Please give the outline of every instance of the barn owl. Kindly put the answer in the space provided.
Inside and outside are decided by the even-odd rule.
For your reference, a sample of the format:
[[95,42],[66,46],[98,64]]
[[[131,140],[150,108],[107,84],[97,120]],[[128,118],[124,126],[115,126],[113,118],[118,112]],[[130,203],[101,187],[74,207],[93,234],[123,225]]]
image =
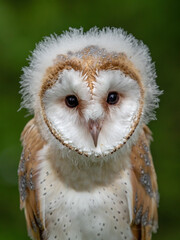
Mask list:
[[155,81],[156,76],[154,66],[151,61],[148,48],[140,41],[129,35],[121,29],[111,28],[105,28],[101,30],[94,28],[84,33],[82,29],[72,29],[59,36],[53,36],[46,38],[38,44],[30,59],[30,65],[24,68],[21,84],[22,106],[28,109],[35,117],[26,124],[21,137],[23,149],[18,171],[19,179],[20,207],[24,208],[28,231],[31,238],[41,240],[150,240],[152,232],[156,232],[158,225],[157,207],[158,203],[158,190],[156,176],[150,151],[151,132],[146,124],[155,117],[154,109],[158,107],[158,97],[161,93]]

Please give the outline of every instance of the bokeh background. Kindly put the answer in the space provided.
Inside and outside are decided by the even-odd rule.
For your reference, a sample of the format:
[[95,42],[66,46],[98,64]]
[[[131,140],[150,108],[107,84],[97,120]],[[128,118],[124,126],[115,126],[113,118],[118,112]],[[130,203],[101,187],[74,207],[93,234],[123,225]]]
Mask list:
[[180,150],[180,100],[180,6],[178,0],[110,0],[75,0],[53,0],[49,1],[37,0],[0,0],[0,137],[0,240],[29,239],[27,235],[23,211],[19,211],[19,202],[17,172],[18,163],[22,149],[19,139],[21,131],[26,123],[31,117],[25,117],[27,112],[25,110],[17,111],[19,109],[21,98],[18,93],[19,89],[19,80],[22,72],[21,68],[27,64],[27,57],[34,48],[36,43],[43,39],[42,37],[55,33],[60,34],[70,27],[74,27],[78,28],[82,26],[86,30],[94,26],[101,28],[105,26],[121,27],[139,39],[149,46],[153,60],[156,64],[158,78],[157,79],[158,84],[165,94],[161,96],[160,107],[157,112],[157,121],[150,122],[150,127],[153,132],[154,139],[151,148],[157,173],[160,195],[159,220],[159,229],[157,234],[153,236],[153,240],[180,240],[180,234]]

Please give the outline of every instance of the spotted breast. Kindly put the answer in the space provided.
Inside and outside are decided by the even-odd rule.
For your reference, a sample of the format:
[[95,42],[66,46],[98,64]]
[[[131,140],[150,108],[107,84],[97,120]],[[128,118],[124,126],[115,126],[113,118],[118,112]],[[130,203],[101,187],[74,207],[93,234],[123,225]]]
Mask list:
[[[40,137],[34,121],[36,120],[31,120],[25,128],[22,137],[24,148],[19,167],[19,183],[21,202],[21,207],[25,207],[25,212],[29,234],[33,239],[46,239],[50,240],[57,239],[66,240],[101,239],[105,240],[112,239],[116,240],[133,239],[151,239],[151,235],[152,231],[156,231],[157,225],[157,207],[158,197],[156,177],[149,148],[150,133],[148,128],[144,127],[143,132],[139,138],[138,145],[134,146],[129,159],[125,159],[125,162],[129,162],[129,166],[123,169],[119,165],[119,161],[114,162],[114,166],[108,162],[97,168],[98,162],[90,168],[88,164],[86,167],[72,165],[70,169],[65,166],[70,164],[68,159],[59,159],[58,164],[56,159],[57,153],[52,149]],[[107,172],[111,173],[109,176]]]

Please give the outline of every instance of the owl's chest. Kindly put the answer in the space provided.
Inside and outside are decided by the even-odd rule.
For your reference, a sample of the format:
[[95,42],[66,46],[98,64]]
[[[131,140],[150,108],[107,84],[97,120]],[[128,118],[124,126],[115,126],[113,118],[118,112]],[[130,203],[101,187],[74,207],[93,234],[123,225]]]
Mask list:
[[131,212],[131,204],[132,200],[131,197],[132,193],[128,171],[124,171],[123,176],[118,179],[111,185],[98,187],[91,191],[90,192],[86,191],[79,192],[65,186],[60,180],[55,178],[50,172],[42,174],[40,177],[40,188],[41,204],[43,211],[43,215],[46,223],[48,236],[48,240],[58,239],[63,240],[96,240],[110,240],[132,239],[131,228],[130,230]]

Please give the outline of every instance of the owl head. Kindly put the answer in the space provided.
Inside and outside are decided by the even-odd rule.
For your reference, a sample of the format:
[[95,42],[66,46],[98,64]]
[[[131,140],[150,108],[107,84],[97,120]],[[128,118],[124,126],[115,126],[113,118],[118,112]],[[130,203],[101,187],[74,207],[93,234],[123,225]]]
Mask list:
[[155,118],[154,110],[158,105],[158,96],[160,93],[155,81],[156,76],[155,72],[148,49],[144,44],[125,32],[121,29],[115,29],[105,28],[101,30],[94,28],[85,33],[81,30],[72,29],[59,36],[53,36],[46,38],[38,44],[31,57],[29,66],[23,69],[24,73],[21,82],[23,99],[22,106],[26,108],[35,115],[36,122],[39,127],[42,137],[50,143],[60,149],[65,149],[76,152],[84,156],[92,156],[96,157],[109,155],[124,148],[128,149],[136,140],[144,124]]

